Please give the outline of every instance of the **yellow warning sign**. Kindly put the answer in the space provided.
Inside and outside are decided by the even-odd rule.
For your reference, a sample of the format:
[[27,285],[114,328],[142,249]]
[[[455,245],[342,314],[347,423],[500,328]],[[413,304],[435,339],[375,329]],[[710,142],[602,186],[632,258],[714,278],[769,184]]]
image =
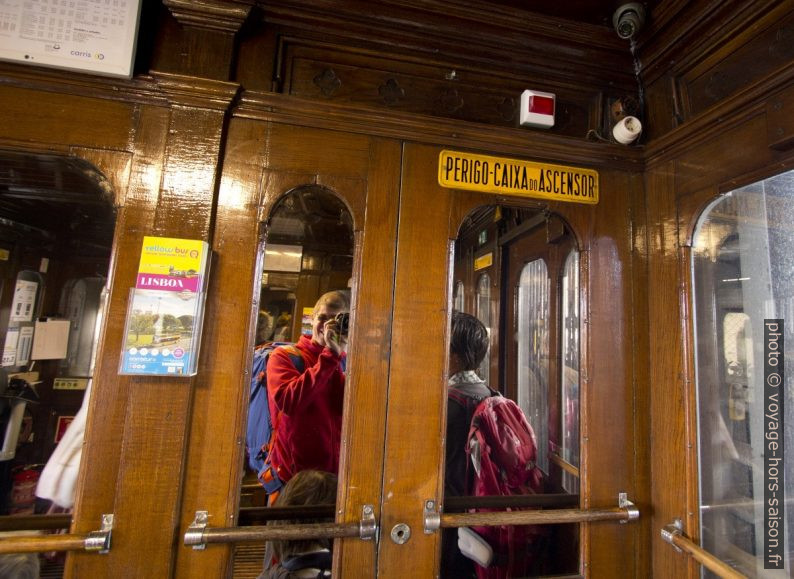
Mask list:
[[490,267],[493,263],[493,254],[494,253],[490,252],[486,254],[479,257],[474,260],[474,271],[478,271],[485,268]]
[[513,195],[576,203],[597,204],[599,197],[599,173],[594,170],[467,153],[463,152],[443,150],[440,154],[438,180],[442,187],[477,191],[505,195]]

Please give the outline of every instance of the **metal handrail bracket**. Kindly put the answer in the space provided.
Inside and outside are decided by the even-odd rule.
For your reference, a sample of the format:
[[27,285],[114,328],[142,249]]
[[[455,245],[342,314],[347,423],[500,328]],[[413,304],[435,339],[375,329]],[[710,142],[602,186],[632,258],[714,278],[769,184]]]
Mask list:
[[195,550],[204,550],[206,547],[206,543],[204,537],[204,532],[207,526],[208,516],[208,511],[196,511],[194,520],[189,526],[184,536],[184,544],[187,546],[191,546]]
[[432,499],[426,499],[424,506],[424,534],[432,534],[440,528],[441,522],[440,514],[436,506],[436,502]]
[[681,519],[675,519],[673,522],[665,526],[661,531],[661,535],[663,539],[674,547],[679,554],[683,552],[694,559],[701,565],[718,576],[725,579],[746,579],[747,576],[736,570],[730,565],[704,549],[699,545],[683,534],[683,527]]
[[362,517],[360,523],[359,538],[366,541],[375,539],[377,535],[377,525],[374,513],[374,507],[370,504],[365,504],[362,509]]
[[110,551],[112,533],[114,518],[114,514],[103,514],[101,527],[99,531],[93,531],[89,533],[85,540],[85,550],[91,552],[97,552],[100,554],[106,554]]
[[640,513],[638,509],[633,502],[629,500],[626,492],[619,492],[618,498],[619,508],[625,509],[629,517],[620,521],[620,524],[624,524],[630,521],[638,519],[640,515]]
[[665,526],[661,531],[661,536],[663,540],[673,546],[677,553],[682,553],[682,550],[675,544],[674,540],[675,536],[681,536],[683,533],[683,527],[681,519],[676,518],[672,523]]

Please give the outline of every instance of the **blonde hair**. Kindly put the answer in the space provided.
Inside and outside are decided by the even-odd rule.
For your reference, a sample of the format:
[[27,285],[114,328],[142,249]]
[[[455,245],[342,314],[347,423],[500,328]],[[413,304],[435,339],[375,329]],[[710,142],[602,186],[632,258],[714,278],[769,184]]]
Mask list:
[[325,293],[318,299],[313,309],[313,315],[315,315],[317,311],[321,306],[325,305],[341,311],[348,311],[350,307],[350,300],[349,293],[344,290],[334,290]]

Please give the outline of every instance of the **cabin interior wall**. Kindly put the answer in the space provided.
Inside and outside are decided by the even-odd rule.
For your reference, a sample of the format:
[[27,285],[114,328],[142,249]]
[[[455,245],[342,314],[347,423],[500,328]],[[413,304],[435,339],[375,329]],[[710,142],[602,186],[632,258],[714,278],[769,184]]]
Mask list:
[[[5,63],[0,66],[0,145],[5,148],[74,154],[92,161],[114,185],[120,210],[113,250],[109,314],[100,355],[85,460],[103,467],[82,473],[73,531],[95,531],[102,513],[115,513],[120,522],[110,555],[70,554],[68,572],[73,576],[110,576],[119,568],[160,576],[227,573],[229,551],[223,547],[196,554],[176,545],[197,506],[212,511],[218,524],[233,522],[238,496],[233,477],[243,455],[235,435],[243,419],[242,382],[252,326],[251,301],[260,209],[288,186],[319,179],[357,181],[360,217],[385,229],[359,249],[369,274],[393,280],[395,259],[379,261],[379,247],[395,253],[401,158],[398,141],[367,136],[385,130],[363,112],[375,108],[383,118],[415,115],[410,139],[480,149],[485,140],[442,133],[443,120],[490,133],[494,150],[519,154],[519,142],[543,160],[602,166],[603,202],[595,212],[554,206],[578,234],[587,284],[588,338],[587,414],[582,416],[583,440],[601,440],[603,459],[590,455],[585,507],[614,505],[616,491],[629,491],[645,514],[638,527],[592,525],[584,532],[589,573],[615,568],[631,575],[694,576],[695,567],[656,538],[659,528],[680,516],[693,534],[693,435],[681,407],[692,409],[691,347],[686,302],[679,293],[687,273],[682,257],[697,211],[717,192],[794,164],[791,117],[794,55],[786,32],[794,14],[791,2],[724,2],[666,3],[637,47],[646,106],[643,148],[585,143],[587,130],[608,130],[607,106],[616,97],[638,93],[633,62],[625,44],[600,27],[573,25],[568,36],[552,39],[542,24],[511,24],[502,12],[494,22],[481,10],[449,16],[434,10],[421,16],[407,4],[385,9],[365,24],[350,15],[357,3],[341,3],[339,10],[307,10],[309,2],[248,3],[217,0],[213,5],[234,9],[219,31],[209,2],[190,18],[169,1],[148,9],[134,81],[120,81]],[[133,285],[142,236],[150,233],[208,240],[217,254],[199,377],[185,382],[117,376],[128,288]],[[389,361],[372,348],[360,351],[378,362],[359,377],[362,404],[379,411],[372,417],[357,416],[347,427],[353,456],[368,453],[362,429],[384,438],[386,393],[365,390],[363,380],[388,383]],[[536,88],[559,93],[560,124],[546,136],[516,137],[515,100],[530,78]],[[371,317],[381,353],[390,348],[391,285],[382,281],[362,288],[358,311]],[[348,461],[345,472],[366,491],[349,491],[342,502],[345,517],[355,521],[362,500],[379,496],[361,466]],[[348,563],[374,561],[368,548],[344,544]],[[349,129],[318,131],[310,127],[331,121]],[[347,170],[317,150],[339,151]],[[299,108],[292,117],[278,111],[286,103]],[[343,125],[344,111],[365,120]],[[212,465],[218,455],[229,457],[228,464]],[[428,39],[423,21],[439,33]],[[208,436],[217,425],[226,438]],[[476,20],[488,23],[469,35]],[[226,328],[242,328],[230,337]]]
[[[791,128],[792,53],[790,43],[783,41],[794,14],[791,3],[760,3],[727,4],[715,15],[698,3],[692,7],[690,27],[677,33],[682,41],[674,46],[665,42],[675,35],[670,23],[657,23],[658,33],[640,48],[645,54],[650,139],[646,149],[645,189],[647,225],[648,286],[649,364],[649,450],[651,458],[650,486],[653,509],[651,524],[653,535],[677,518],[683,521],[685,535],[699,541],[697,445],[694,351],[689,251],[693,229],[701,212],[718,194],[786,170],[792,167]],[[652,542],[652,570],[660,576],[698,576],[699,568],[692,560],[671,553],[669,546],[657,540]]]

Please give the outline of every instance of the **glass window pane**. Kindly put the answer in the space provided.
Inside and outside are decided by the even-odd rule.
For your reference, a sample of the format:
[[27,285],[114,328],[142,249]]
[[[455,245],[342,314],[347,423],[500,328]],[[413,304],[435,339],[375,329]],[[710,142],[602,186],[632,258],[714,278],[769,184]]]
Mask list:
[[[561,398],[562,422],[562,458],[572,466],[579,468],[579,266],[579,252],[573,249],[566,259],[562,281],[561,307],[562,327],[561,345],[562,355]],[[562,487],[570,493],[579,493],[579,478],[567,471],[563,471]]]
[[[702,216],[695,231],[692,264],[695,310],[696,367],[699,429],[701,540],[703,547],[750,577],[787,577],[786,571],[765,569],[765,555],[777,540],[786,566],[790,570],[794,509],[784,503],[792,500],[792,485],[779,484],[774,497],[780,507],[776,522],[783,532],[766,533],[771,530],[769,476],[774,474],[765,459],[776,455],[782,459],[777,473],[792,481],[794,461],[782,453],[782,447],[794,448],[794,428],[776,430],[781,443],[776,449],[769,445],[771,403],[786,412],[778,415],[792,425],[792,390],[789,378],[779,387],[765,389],[765,324],[778,319],[781,338],[791,345],[794,307],[794,231],[789,220],[794,211],[794,171],[731,192],[712,203]],[[789,377],[791,369],[784,352],[781,365]]]
[[461,281],[457,281],[456,283],[454,295],[454,309],[460,311],[464,311],[464,283]]
[[527,264],[521,272],[518,294],[518,403],[535,430],[538,446],[538,466],[548,474],[548,389],[549,355],[548,335],[550,283],[546,264],[541,258]]
[[[490,312],[491,290],[491,282],[489,274],[484,274],[479,277],[477,285],[477,304],[476,315],[486,328],[490,338],[491,330],[491,317]],[[478,373],[485,382],[489,384],[490,352],[490,343],[489,348],[479,368]]]

